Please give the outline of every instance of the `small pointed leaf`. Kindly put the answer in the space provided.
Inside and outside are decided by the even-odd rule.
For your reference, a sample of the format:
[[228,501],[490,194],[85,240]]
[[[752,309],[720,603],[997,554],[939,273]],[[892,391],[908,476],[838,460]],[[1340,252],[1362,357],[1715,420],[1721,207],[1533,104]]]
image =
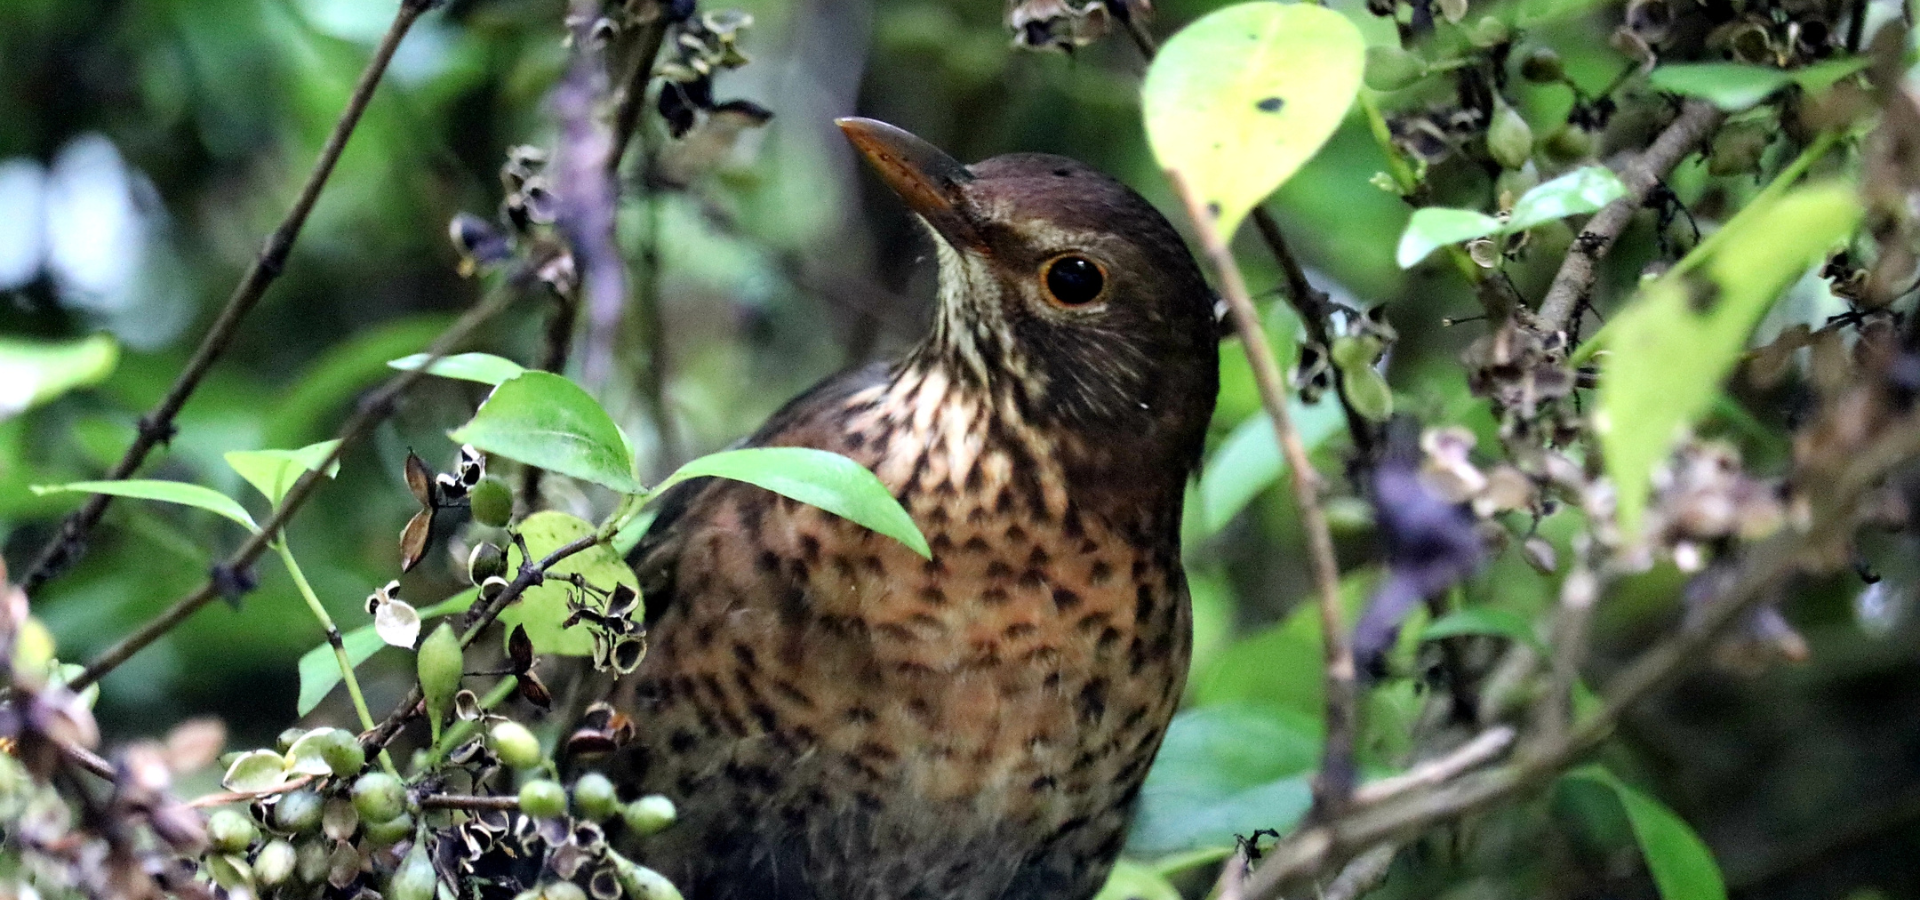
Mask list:
[[1396,251],[1396,260],[1402,268],[1410,268],[1441,247],[1499,233],[1503,224],[1498,219],[1473,210],[1439,207],[1426,207],[1413,211]]
[[623,493],[639,493],[642,489],[632,474],[631,451],[613,420],[590,394],[563,376],[531,370],[499,385],[467,424],[451,433],[453,439],[484,451],[564,475],[598,484]]
[[[254,451],[231,451],[224,455],[230,467],[264,495],[272,505],[277,506],[287,491],[305,472],[314,470],[330,457],[339,443],[338,438],[313,444],[294,450],[271,449]],[[340,466],[336,458],[324,473],[329,479],[337,476]]]
[[1608,789],[1617,799],[1626,815],[1660,896],[1666,900],[1725,900],[1727,894],[1722,873],[1709,848],[1686,822],[1661,803],[1622,782],[1610,772],[1598,765],[1589,765],[1562,775],[1562,782],[1584,782]]
[[1510,217],[1502,230],[1509,233],[1521,231],[1542,223],[1571,216],[1595,212],[1614,200],[1626,195],[1626,187],[1612,171],[1603,166],[1587,166],[1568,173],[1528,190],[1515,204]]
[[257,532],[259,528],[245,508],[231,498],[212,489],[197,485],[174,481],[134,479],[121,481],[86,481],[55,485],[34,485],[31,490],[38,495],[63,492],[94,493],[174,503],[211,511]]
[[925,537],[888,489],[870,470],[846,457],[823,450],[794,447],[767,447],[723,451],[690,461],[666,479],[656,491],[656,496],[672,485],[693,477],[714,476],[747,482],[842,517],[899,541],[924,558],[932,558]]
[[[494,355],[482,353],[463,353],[444,356],[427,367],[427,373],[443,377],[477,382],[497,386],[528,371],[516,362]],[[431,358],[428,354],[421,353],[390,361],[387,366],[401,370],[418,370]]]

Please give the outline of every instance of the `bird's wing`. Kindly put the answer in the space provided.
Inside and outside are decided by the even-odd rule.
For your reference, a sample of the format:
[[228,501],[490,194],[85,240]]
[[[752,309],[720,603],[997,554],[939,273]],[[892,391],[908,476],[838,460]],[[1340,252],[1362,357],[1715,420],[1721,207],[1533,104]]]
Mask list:
[[[668,606],[675,594],[674,579],[679,554],[690,524],[703,517],[712,478],[697,478],[677,484],[653,502],[657,514],[643,537],[626,557],[635,571],[646,603],[646,619],[650,625]],[[819,427],[841,411],[843,399],[890,377],[891,367],[885,363],[872,363],[831,376],[787,403],[756,432],[732,445],[729,449],[764,446],[820,446],[819,434],[838,434],[840,429]]]

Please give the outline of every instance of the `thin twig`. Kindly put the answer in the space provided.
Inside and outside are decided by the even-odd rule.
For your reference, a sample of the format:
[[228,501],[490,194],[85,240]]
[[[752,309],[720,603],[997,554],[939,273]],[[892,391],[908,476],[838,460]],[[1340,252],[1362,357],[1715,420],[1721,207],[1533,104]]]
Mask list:
[[1320,481],[1289,414],[1284,376],[1265,336],[1243,278],[1204,201],[1176,170],[1166,174],[1184,203],[1204,251],[1215,269],[1246,353],[1259,393],[1287,462],[1290,480],[1307,539],[1320,615],[1325,659],[1326,741],[1321,769],[1315,783],[1316,812],[1322,815],[1336,814],[1349,798],[1355,774],[1354,744],[1357,734],[1356,670],[1340,605],[1338,565],[1324,511],[1319,501]]
[[1354,858],[1342,870],[1320,893],[1319,900],[1357,900],[1378,886],[1386,877],[1399,850],[1399,843],[1385,843],[1376,846]]
[[424,809],[451,809],[471,811],[515,811],[519,809],[518,796],[493,796],[450,794],[429,794],[419,798],[419,804]]
[[1692,151],[1714,133],[1726,115],[1715,106],[1704,100],[1689,100],[1678,115],[1644,152],[1625,163],[1618,174],[1628,193],[1604,207],[1588,220],[1567,254],[1534,318],[1539,329],[1549,333],[1568,329],[1576,311],[1588,297],[1596,276],[1596,269],[1653,190]]
[[1546,787],[1564,770],[1608,738],[1627,709],[1711,657],[1710,650],[1798,569],[1804,551],[1853,530],[1863,496],[1890,473],[1920,456],[1920,413],[1910,413],[1885,428],[1826,488],[1808,497],[1814,507],[1804,528],[1782,532],[1742,554],[1736,569],[1713,598],[1705,602],[1694,626],[1673,634],[1639,656],[1609,683],[1601,708],[1560,739],[1541,742],[1511,763],[1430,785],[1418,785],[1370,804],[1353,806],[1343,815],[1294,832],[1268,852],[1246,888],[1249,899],[1272,900],[1299,883],[1333,870],[1361,850],[1407,836]]
[[[429,0],[402,0],[392,22],[360,76],[346,106],[329,135],[298,196],[226,302],[193,355],[158,405],[141,418],[136,436],[124,455],[107,475],[105,480],[125,480],[138,470],[155,447],[170,440],[175,431],[174,419],[233,339],[243,318],[250,312],[281,273],[291,249],[399,45],[417,19],[433,5]],[[114,497],[96,493],[78,510],[66,518],[26,572],[20,584],[30,593],[78,560],[89,532],[96,526]]]
[[227,594],[238,579],[265,551],[326,477],[324,473],[357,441],[388,415],[396,399],[427,373],[432,363],[457,346],[476,328],[508,306],[519,290],[516,276],[461,317],[435,340],[426,352],[429,360],[418,368],[398,373],[360,404],[358,411],[339,431],[338,442],[326,459],[304,474],[289,489],[268,520],[231,555],[215,567],[213,576],[198,590],[181,599],[132,634],[99,655],[69,684],[73,690],[81,690],[97,681],[211,601]]
[[1515,742],[1518,732],[1510,726],[1501,725],[1489,728],[1447,754],[1415,765],[1403,773],[1362,785],[1354,791],[1354,802],[1361,805],[1375,803],[1402,795],[1420,786],[1438,784],[1455,778],[1466,772],[1485,766],[1507,752]]

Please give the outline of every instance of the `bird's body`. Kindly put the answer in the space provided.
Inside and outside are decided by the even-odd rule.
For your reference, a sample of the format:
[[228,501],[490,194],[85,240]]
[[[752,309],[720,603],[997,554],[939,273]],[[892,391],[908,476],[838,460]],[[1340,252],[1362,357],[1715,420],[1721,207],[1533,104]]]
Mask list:
[[[942,307],[933,336],[907,359],[840,374],[787,405],[749,443],[831,449],[872,468],[927,535],[933,558],[832,515],[742,483],[717,480],[685,486],[636,555],[653,622],[650,652],[628,687],[642,737],[618,764],[644,790],[668,794],[683,810],[681,822],[640,848],[641,859],[673,876],[692,900],[1028,900],[1091,897],[1120,849],[1132,803],[1181,693],[1189,655],[1189,604],[1177,554],[1181,496],[1198,454],[1216,383],[1210,296],[1176,234],[1142,199],[1071,160],[1030,155],[997,158],[929,184],[957,183],[951,208],[900,190],[942,237]],[[1032,301],[1083,300],[1085,285],[1058,273],[1062,252],[1098,263],[1097,299],[1041,310]],[[1012,281],[1039,280],[1044,298]],[[936,152],[916,143],[880,149]],[[938,164],[907,158],[916,173]]]

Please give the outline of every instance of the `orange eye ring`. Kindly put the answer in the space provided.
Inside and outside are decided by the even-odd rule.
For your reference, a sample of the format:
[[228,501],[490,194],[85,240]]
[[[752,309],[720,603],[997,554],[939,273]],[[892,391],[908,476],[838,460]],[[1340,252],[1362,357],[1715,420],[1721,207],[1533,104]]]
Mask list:
[[1105,266],[1080,253],[1065,253],[1052,258],[1042,265],[1040,273],[1042,285],[1050,302],[1061,308],[1082,308],[1104,299],[1107,291],[1108,280]]

